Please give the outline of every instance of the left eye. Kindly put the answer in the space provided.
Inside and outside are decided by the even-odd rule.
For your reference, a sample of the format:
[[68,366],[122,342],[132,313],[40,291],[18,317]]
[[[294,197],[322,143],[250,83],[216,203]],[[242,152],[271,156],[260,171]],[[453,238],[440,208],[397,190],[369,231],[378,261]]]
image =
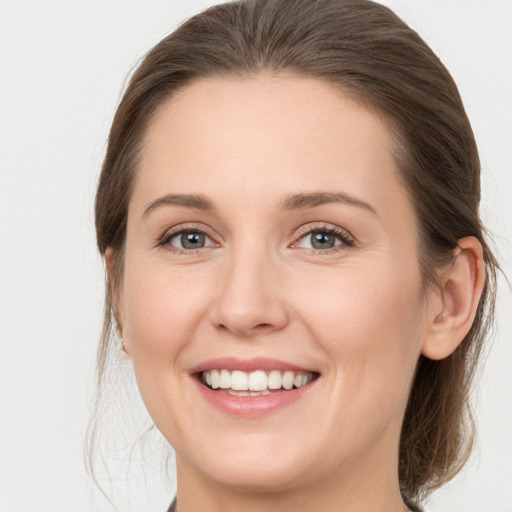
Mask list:
[[167,240],[167,244],[173,247],[181,249],[198,249],[213,245],[212,240],[206,234],[199,231],[182,231],[170,236]]
[[301,247],[318,250],[330,249],[343,244],[350,245],[349,241],[343,235],[327,230],[313,230],[300,238],[299,242]]

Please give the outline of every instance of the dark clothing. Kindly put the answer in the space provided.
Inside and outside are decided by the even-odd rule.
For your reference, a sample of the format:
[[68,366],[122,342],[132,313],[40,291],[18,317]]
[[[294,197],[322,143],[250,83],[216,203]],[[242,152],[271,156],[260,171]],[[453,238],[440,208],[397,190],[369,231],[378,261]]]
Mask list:
[[[412,512],[422,512],[422,510],[416,505],[415,505],[409,501],[406,497],[402,496],[403,500],[406,505],[411,511]],[[176,497],[171,504],[167,512],[176,512]]]

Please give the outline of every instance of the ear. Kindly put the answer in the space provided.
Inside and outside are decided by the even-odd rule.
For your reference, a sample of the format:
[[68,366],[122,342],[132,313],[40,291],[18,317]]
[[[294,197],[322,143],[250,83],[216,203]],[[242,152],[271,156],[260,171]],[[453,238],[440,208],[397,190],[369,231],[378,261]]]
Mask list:
[[113,248],[108,248],[105,252],[105,257],[104,255],[107,277],[107,284],[111,299],[111,303],[113,310],[114,319],[116,324],[116,329],[122,342],[122,348],[125,353],[129,354],[123,335],[123,328],[124,322],[122,292],[119,273],[119,260],[122,256],[111,249]]
[[422,346],[422,354],[429,359],[436,360],[444,359],[453,353],[468,333],[473,323],[485,282],[485,271],[483,259],[483,250],[479,241],[474,237],[466,237],[458,241],[458,246],[454,252],[454,260],[448,270],[443,274],[438,299],[434,301],[435,305],[429,320],[429,328]]

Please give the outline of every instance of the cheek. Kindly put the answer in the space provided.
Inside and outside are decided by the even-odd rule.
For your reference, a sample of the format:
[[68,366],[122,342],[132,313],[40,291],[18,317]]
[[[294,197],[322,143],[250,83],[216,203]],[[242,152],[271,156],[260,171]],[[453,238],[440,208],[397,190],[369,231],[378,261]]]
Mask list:
[[423,318],[423,294],[420,275],[416,266],[390,265],[372,267],[368,265],[363,269],[347,268],[329,277],[328,282],[322,285],[322,279],[317,279],[318,286],[303,296],[302,303],[298,307],[302,312],[303,321],[330,357],[333,373],[343,386],[351,386],[354,397],[378,383],[380,387],[378,395],[382,398],[383,393],[393,394],[398,389],[407,388],[414,371],[425,329]]
[[200,319],[205,315],[213,284],[206,279],[194,279],[194,275],[189,272],[177,271],[161,264],[142,259],[138,261],[134,258],[126,266],[124,281],[124,306],[125,322],[123,332],[130,354],[136,380],[143,400],[156,425],[168,439],[179,440],[185,435],[181,427],[181,423],[176,421],[177,412],[184,409],[183,398],[181,390],[188,378],[183,360],[187,345],[193,337]]
[[200,317],[205,314],[214,284],[209,281],[207,275],[198,280],[191,271],[173,269],[152,261],[134,260],[127,267],[124,282],[124,302],[126,337],[131,346],[134,357],[156,357],[162,364],[169,363],[169,358],[173,359],[190,337]]
[[420,350],[423,333],[422,314],[422,292],[420,276],[414,270],[408,275],[404,275],[404,268],[388,266],[385,273],[367,266],[363,271],[354,267],[329,278],[329,286],[319,286],[303,297],[303,302],[297,306],[302,312],[302,322],[306,325],[314,340],[328,356],[329,364],[325,373],[328,401],[336,406],[327,408],[324,413],[326,429],[325,437],[333,440],[329,452],[324,455],[336,459],[347,444],[353,447],[354,453],[360,453],[369,442],[374,442],[382,436],[390,436],[394,443],[398,436]]

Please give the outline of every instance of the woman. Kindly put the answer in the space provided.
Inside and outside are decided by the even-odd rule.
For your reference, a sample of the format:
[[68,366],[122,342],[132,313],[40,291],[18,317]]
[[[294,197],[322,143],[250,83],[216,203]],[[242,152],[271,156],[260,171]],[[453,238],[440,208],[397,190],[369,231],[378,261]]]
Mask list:
[[96,223],[99,252],[105,257],[108,279],[105,324],[99,359],[101,380],[115,327],[125,353],[131,358],[141,395],[155,424],[176,452],[178,492],[171,510],[260,510],[385,511],[418,510],[416,503],[456,474],[469,455],[472,436],[467,394],[482,343],[492,317],[497,264],[487,244],[479,218],[479,163],[476,145],[455,84],[442,64],[421,39],[386,7],[364,0],[251,0],[218,5],[188,20],[147,55],[132,78],[114,119],[96,199]]

